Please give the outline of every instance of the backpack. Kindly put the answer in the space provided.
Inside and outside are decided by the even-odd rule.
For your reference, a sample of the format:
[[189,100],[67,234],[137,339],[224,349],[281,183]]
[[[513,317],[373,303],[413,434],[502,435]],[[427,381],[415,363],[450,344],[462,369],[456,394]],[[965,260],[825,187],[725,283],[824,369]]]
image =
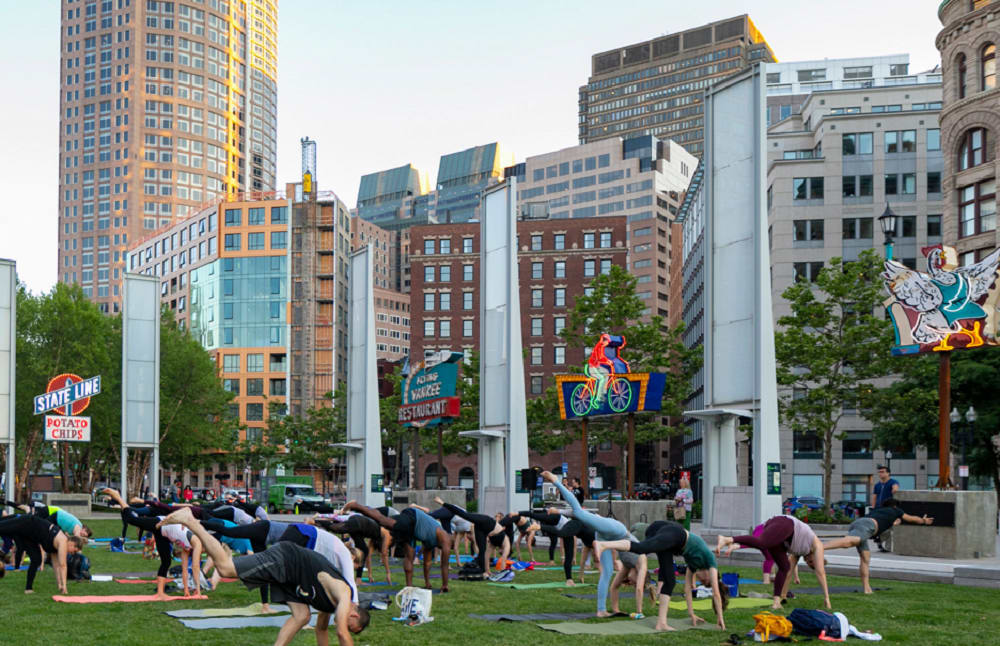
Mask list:
[[110,552],[124,552],[125,543],[123,539],[116,537],[111,540],[110,545]]
[[67,556],[67,580],[89,580],[91,579],[89,558],[79,553],[74,553]]
[[793,629],[793,624],[785,617],[768,612],[763,612],[753,616],[755,623],[754,632],[763,636],[760,641],[766,642],[773,638],[789,638]]
[[810,636],[819,636],[825,632],[825,636],[836,638],[842,637],[840,620],[831,613],[819,610],[812,610],[796,608],[789,614],[788,618],[797,633]]
[[431,590],[409,586],[402,588],[396,595],[395,602],[401,610],[399,620],[405,622],[411,626],[434,621],[430,614],[433,596]]

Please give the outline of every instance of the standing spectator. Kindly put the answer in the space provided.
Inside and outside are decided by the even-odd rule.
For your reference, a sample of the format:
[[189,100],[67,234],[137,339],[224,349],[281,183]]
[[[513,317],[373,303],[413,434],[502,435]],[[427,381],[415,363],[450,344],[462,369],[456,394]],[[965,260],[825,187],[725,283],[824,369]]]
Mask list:
[[193,491],[189,485],[184,487],[183,494],[183,499],[185,503],[191,503],[193,499]]
[[690,483],[687,479],[682,477],[680,480],[678,489],[674,495],[674,519],[678,522],[684,525],[685,529],[690,530],[690,518],[694,499],[692,490],[690,488]]
[[[871,506],[874,508],[882,507],[887,499],[895,498],[895,494],[899,489],[899,484],[895,479],[891,478],[891,473],[888,466],[879,465],[877,469],[878,482],[874,486],[871,498]],[[890,548],[883,546],[882,538],[878,536],[874,538],[880,552],[889,552]],[[887,538],[891,541],[891,533]]]
[[573,479],[573,485],[572,492],[575,497],[580,504],[582,504],[584,500],[584,494],[582,489],[580,479]]

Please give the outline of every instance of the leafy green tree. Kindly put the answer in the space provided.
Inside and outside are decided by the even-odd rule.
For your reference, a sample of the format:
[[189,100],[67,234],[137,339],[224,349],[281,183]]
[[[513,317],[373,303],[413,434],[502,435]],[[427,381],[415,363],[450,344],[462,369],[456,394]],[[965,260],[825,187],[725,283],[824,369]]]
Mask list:
[[398,422],[398,410],[401,404],[401,387],[402,377],[400,373],[402,364],[393,367],[392,372],[387,373],[382,377],[391,384],[391,395],[380,397],[379,403],[382,428],[382,442],[384,448],[392,447],[395,454],[395,459],[392,471],[394,481],[400,481],[404,468],[402,462],[403,446],[412,436],[411,430]]
[[297,468],[320,469],[325,473],[330,469],[332,459],[344,457],[344,449],[335,447],[334,444],[345,442],[347,425],[346,408],[346,390],[340,388],[335,392],[328,392],[323,396],[330,404],[309,408],[303,416],[282,415],[273,407],[267,423],[267,443],[282,446],[285,450],[275,455],[285,467]]
[[844,439],[847,435],[839,428],[846,407],[867,411],[877,389],[876,380],[886,377],[892,372],[893,364],[889,350],[893,341],[892,325],[877,312],[885,296],[880,276],[884,262],[874,250],[865,250],[857,261],[845,263],[839,258],[833,258],[813,282],[799,281],[787,288],[782,295],[791,309],[791,314],[779,318],[775,341],[778,384],[790,388],[779,400],[781,416],[795,434],[816,435],[822,445],[825,501],[828,507],[831,502],[832,445],[834,439]]
[[[936,450],[938,446],[938,374],[940,357],[935,353],[912,357],[894,357],[893,368],[899,378],[886,388],[873,393],[870,406],[876,446],[898,452],[909,450],[918,445]],[[1000,425],[1000,403],[993,389],[993,382],[1000,371],[1000,348],[984,347],[980,349],[951,352],[951,402],[953,407],[963,413],[972,405],[975,409],[978,420],[968,429],[965,420],[953,425],[951,434],[953,449],[958,455],[961,433],[968,431],[973,434],[966,446],[971,475],[990,477],[1000,498],[1000,457],[991,440]]]

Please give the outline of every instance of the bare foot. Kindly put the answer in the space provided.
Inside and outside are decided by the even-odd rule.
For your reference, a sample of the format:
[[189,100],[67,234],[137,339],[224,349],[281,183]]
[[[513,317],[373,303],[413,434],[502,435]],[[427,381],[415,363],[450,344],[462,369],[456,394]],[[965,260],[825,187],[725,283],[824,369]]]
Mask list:
[[607,618],[612,616],[612,614],[606,611],[598,611],[595,615],[599,618]]
[[433,500],[434,500],[434,502],[441,506],[445,504],[443,500],[438,496],[435,496]]
[[33,594],[34,592],[35,591],[28,589],[30,590],[25,590],[25,594]]
[[165,525],[174,524],[181,524],[189,527],[195,520],[190,508],[185,507],[171,513],[156,525],[157,529],[158,529]]
[[721,555],[723,549],[729,546],[729,550],[727,551],[726,556],[728,556],[733,551],[733,547],[734,543],[733,538],[727,536],[719,535],[717,541],[717,546],[715,551],[717,555]]
[[543,479],[551,483],[557,482],[557,477],[549,471],[543,471],[540,475]]
[[777,610],[777,609],[781,609],[781,601],[780,599],[776,599],[773,603],[771,608]]
[[575,586],[575,582],[571,579],[567,580],[565,585],[568,587],[573,587]]
[[665,632],[677,630],[675,628],[671,627],[667,624],[663,624],[657,623],[654,629],[657,631]]
[[277,611],[273,609],[267,604],[266,603],[261,605],[261,613],[264,614],[275,614]]
[[594,557],[596,561],[600,561],[602,552],[606,549],[603,541],[599,541],[595,540],[593,543],[593,549]]
[[871,595],[869,594],[873,594],[873,590],[871,588],[868,588],[864,589],[864,594]]
[[158,601],[168,601],[171,597],[165,593],[158,593],[154,595],[154,599]]

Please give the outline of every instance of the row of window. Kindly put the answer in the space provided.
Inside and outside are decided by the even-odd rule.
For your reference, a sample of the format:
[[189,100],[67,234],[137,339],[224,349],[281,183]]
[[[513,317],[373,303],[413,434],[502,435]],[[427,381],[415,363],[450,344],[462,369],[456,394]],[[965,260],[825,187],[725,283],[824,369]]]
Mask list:
[[544,168],[539,168],[533,169],[532,178],[535,182],[560,176],[587,171],[594,170],[599,167],[608,167],[610,164],[610,154],[602,154],[602,155],[573,160],[572,162],[562,162],[557,165],[551,165]]
[[[446,311],[451,310],[451,292],[446,291],[444,292],[428,292],[424,293],[424,311],[433,311],[435,310]],[[469,311],[473,310],[473,291],[462,292],[462,310]]]
[[[887,154],[916,152],[916,130],[901,130],[883,132],[883,151]],[[862,132],[858,133],[843,133],[842,138],[842,152],[843,156],[864,155],[871,155],[873,151],[874,134],[870,132]],[[940,129],[927,129],[927,151],[940,151]]]
[[[604,232],[588,232],[584,233],[583,249],[601,248],[611,248],[613,244],[612,232],[606,231]],[[451,238],[424,238],[423,255],[452,254]],[[530,251],[536,251],[545,250],[543,234],[531,234],[530,239]],[[561,233],[552,234],[552,250],[566,250],[566,235]],[[463,237],[461,253],[473,253],[473,237]]]
[[[266,208],[262,207],[254,207],[246,209],[247,225],[251,226],[264,225],[266,224],[265,220]],[[270,209],[271,224],[288,224],[287,206],[275,206]],[[226,226],[241,226],[243,213],[243,209],[226,209],[224,216]]]
[[[236,378],[224,378],[223,383],[224,389],[236,395],[241,395],[241,381],[245,381],[245,390],[244,394],[247,396],[265,396],[264,379],[260,378],[248,378],[244,380]],[[280,378],[278,379],[269,379],[268,396],[286,396],[286,379]]]
[[[287,355],[283,353],[273,353],[268,355],[268,372],[283,372],[287,370]],[[241,355],[237,354],[223,354],[223,373],[237,373],[241,372]],[[246,368],[246,372],[264,372],[265,356],[263,353],[251,353],[247,355]]]
[[[917,191],[916,173],[891,173],[883,175],[884,195],[915,195]],[[824,196],[824,177],[812,177],[810,178],[793,178],[793,185],[792,190],[793,200],[822,200]],[[843,198],[864,197],[871,197],[873,193],[873,175],[868,175],[842,176],[842,194]],[[941,171],[926,172],[926,193],[931,194],[941,193]]]
[[[270,231],[270,247],[265,247],[265,232],[255,232],[247,233],[247,250],[261,250],[270,249],[274,250],[287,248],[287,231]],[[224,237],[224,250],[231,251],[241,250],[242,240],[242,234],[236,233],[227,233]]]
[[[793,241],[823,241],[825,234],[825,221],[821,219],[793,220]],[[842,218],[842,239],[873,239],[873,218]],[[917,236],[917,216],[899,216],[894,237],[899,238],[911,238]],[[928,239],[941,237],[941,214],[927,216],[926,234]]]

